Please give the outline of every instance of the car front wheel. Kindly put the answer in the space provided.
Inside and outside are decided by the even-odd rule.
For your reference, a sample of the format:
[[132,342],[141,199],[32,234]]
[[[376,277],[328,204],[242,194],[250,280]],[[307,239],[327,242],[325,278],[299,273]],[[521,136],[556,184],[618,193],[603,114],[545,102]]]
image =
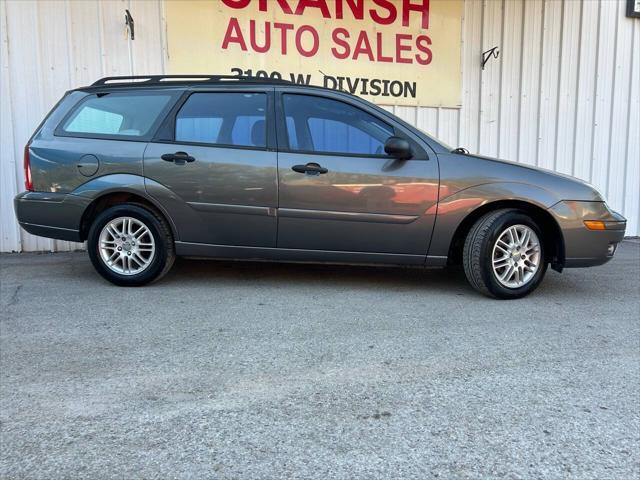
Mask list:
[[114,284],[124,286],[140,286],[159,279],[169,271],[175,259],[173,240],[170,229],[165,220],[157,214],[142,206],[130,204],[112,206],[97,216],[90,229],[88,237],[88,250],[91,261],[98,273]]
[[501,209],[486,214],[477,221],[468,233],[464,246],[463,257],[463,264],[466,276],[472,286],[485,295],[503,299],[521,298],[536,289],[543,279],[548,265],[546,261],[542,233],[533,219],[523,212],[515,209]]

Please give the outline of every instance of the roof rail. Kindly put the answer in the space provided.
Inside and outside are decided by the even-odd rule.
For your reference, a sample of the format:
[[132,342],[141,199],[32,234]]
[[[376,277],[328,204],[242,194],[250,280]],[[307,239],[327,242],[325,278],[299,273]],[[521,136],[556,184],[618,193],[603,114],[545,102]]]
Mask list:
[[287,80],[250,76],[228,75],[212,75],[208,74],[198,75],[151,75],[129,76],[112,76],[102,78],[94,82],[91,86],[109,85],[116,84],[142,84],[146,85],[153,84],[180,83],[206,83],[229,82],[266,83],[283,83],[290,84],[291,82]]

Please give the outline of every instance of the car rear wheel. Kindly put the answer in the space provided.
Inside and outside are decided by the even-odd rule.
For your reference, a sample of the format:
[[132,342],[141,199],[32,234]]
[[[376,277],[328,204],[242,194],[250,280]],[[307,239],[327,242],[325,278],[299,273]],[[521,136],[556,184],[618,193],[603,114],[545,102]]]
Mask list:
[[170,229],[165,219],[145,207],[132,204],[115,205],[101,213],[93,222],[88,235],[88,252],[93,265],[104,278],[117,285],[126,286],[140,286],[159,279],[169,271],[175,259],[173,240]]
[[502,209],[488,213],[479,219],[469,231],[463,249],[463,265],[466,276],[471,285],[485,295],[503,299],[521,298],[536,289],[543,279],[548,265],[546,261],[542,233],[533,219],[521,211],[514,209]]

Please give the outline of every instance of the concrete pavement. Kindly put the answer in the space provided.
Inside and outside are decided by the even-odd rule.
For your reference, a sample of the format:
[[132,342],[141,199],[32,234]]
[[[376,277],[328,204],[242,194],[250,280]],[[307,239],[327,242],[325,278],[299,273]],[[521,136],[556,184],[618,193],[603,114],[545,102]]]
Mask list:
[[1,479],[116,478],[568,478],[628,479],[640,476],[640,243],[623,243],[613,261],[602,267],[548,273],[542,287],[526,299],[506,302],[484,298],[472,290],[459,273],[433,270],[271,264],[180,260],[164,280],[147,288],[128,289],[112,286],[95,274],[85,253],[1,255],[0,363]]

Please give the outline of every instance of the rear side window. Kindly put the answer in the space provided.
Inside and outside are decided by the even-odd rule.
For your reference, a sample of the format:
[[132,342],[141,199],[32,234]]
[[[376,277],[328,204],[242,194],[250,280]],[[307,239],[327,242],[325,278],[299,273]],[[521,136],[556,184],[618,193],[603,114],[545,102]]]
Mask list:
[[370,155],[385,155],[384,144],[388,138],[394,134],[394,128],[362,110],[349,104],[339,101],[321,97],[296,94],[284,94],[283,98],[289,146],[291,150],[296,150],[343,154]]
[[191,142],[218,145],[266,148],[266,121],[267,95],[262,93],[221,93],[194,93],[189,97],[176,116],[175,141],[180,142]]
[[152,127],[156,122],[163,111],[168,105],[172,97],[170,94],[124,94],[110,93],[105,95],[92,95],[80,103],[71,116],[67,119],[62,127],[62,131],[68,134],[144,137],[149,134]]

